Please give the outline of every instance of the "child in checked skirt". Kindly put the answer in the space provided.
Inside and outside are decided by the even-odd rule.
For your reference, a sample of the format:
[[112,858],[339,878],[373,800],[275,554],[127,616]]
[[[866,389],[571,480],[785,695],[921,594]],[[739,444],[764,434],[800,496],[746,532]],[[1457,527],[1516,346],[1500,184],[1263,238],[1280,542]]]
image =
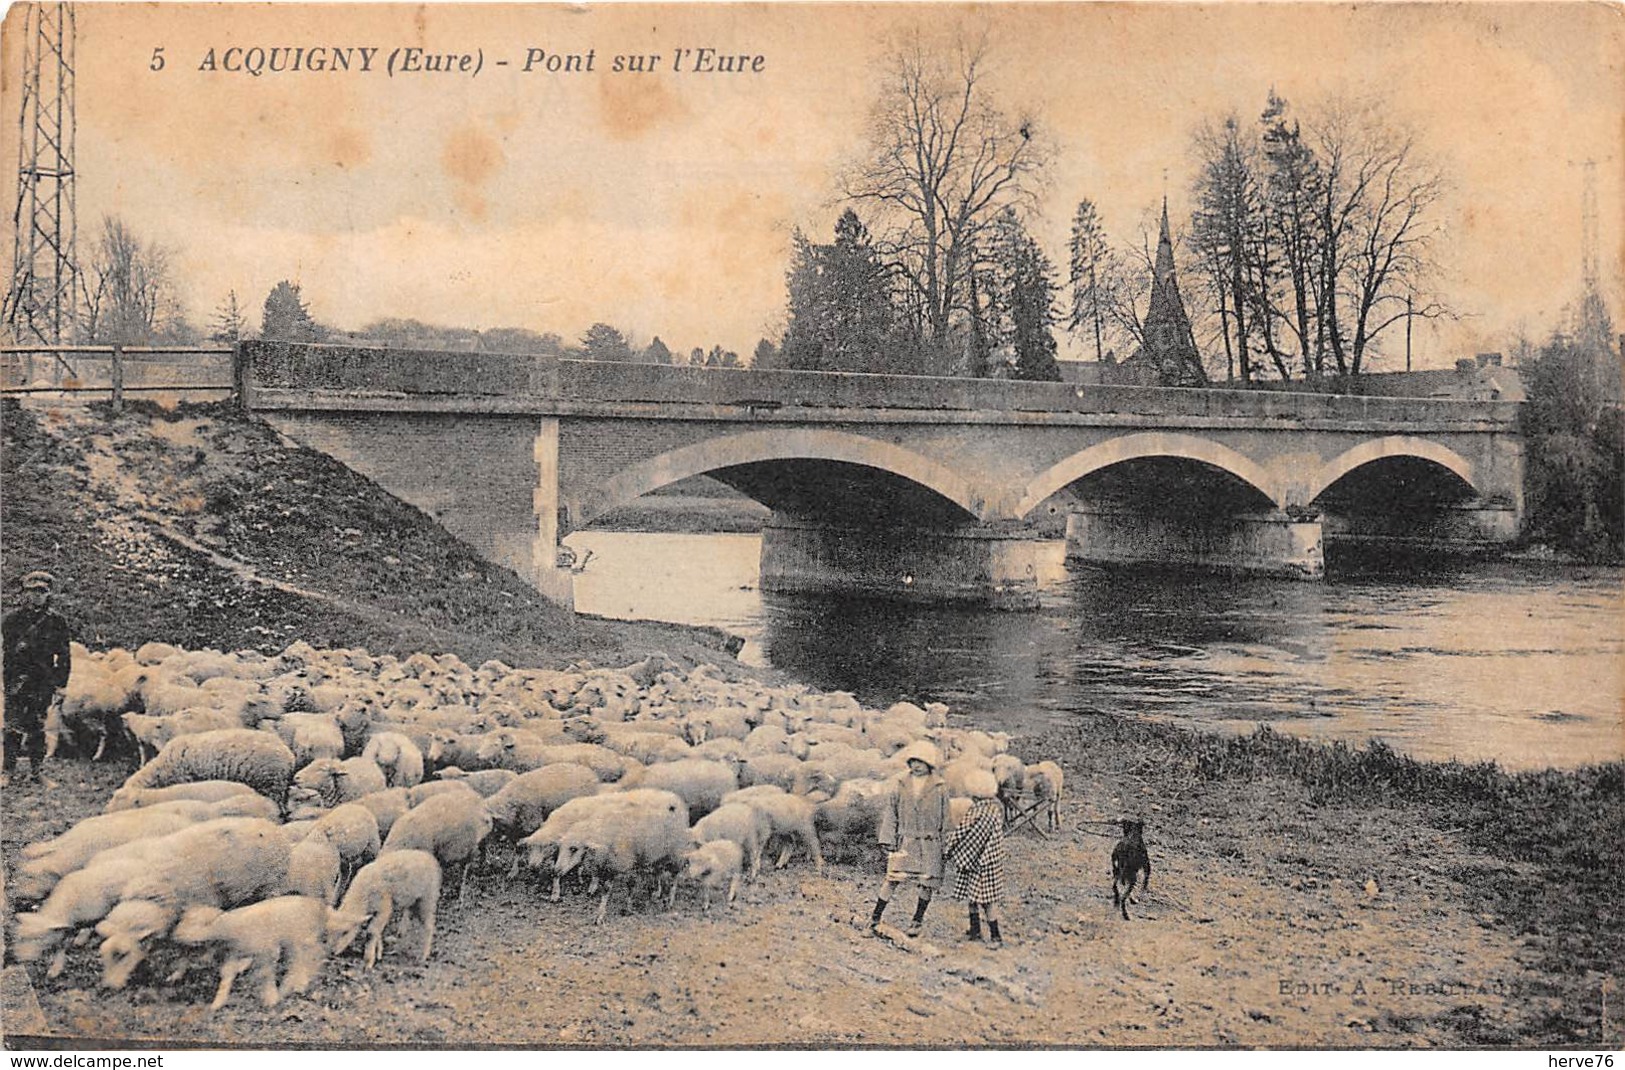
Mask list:
[[1004,947],[999,922],[999,905],[1003,899],[1003,882],[1005,858],[1003,807],[997,799],[997,782],[990,772],[979,771],[967,777],[966,785],[973,800],[972,806],[951,832],[944,852],[957,868],[952,894],[955,899],[969,901],[969,928],[966,935],[971,940],[982,940],[981,915],[985,915],[988,925],[989,946],[995,949]]

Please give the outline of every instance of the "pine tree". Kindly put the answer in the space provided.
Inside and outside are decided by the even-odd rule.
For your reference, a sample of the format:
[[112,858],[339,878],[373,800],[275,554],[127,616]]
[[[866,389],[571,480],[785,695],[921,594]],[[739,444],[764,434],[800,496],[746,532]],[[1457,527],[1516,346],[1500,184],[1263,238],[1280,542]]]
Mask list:
[[642,362],[656,364],[672,364],[672,353],[657,334],[642,354]]
[[242,340],[246,330],[246,321],[239,304],[236,292],[232,289],[218,308],[210,325],[210,340],[232,345]]
[[302,298],[299,284],[284,279],[271,290],[264,303],[261,334],[264,339],[293,342],[312,342],[321,340],[324,333],[311,316]]
[[624,335],[616,328],[605,323],[599,322],[593,324],[581,338],[581,343],[586,359],[598,361],[611,361],[626,362],[634,359],[634,354]]

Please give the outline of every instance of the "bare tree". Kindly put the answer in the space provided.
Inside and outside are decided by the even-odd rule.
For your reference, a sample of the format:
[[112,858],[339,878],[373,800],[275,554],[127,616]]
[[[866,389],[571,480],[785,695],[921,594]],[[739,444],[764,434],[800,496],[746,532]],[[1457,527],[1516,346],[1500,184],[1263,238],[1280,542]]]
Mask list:
[[1370,345],[1384,331],[1409,316],[1432,318],[1451,315],[1443,302],[1425,296],[1419,308],[1413,299],[1432,275],[1431,245],[1439,230],[1431,212],[1446,188],[1441,172],[1420,154],[1412,134],[1387,120],[1375,105],[1337,102],[1312,124],[1313,145],[1321,162],[1325,188],[1320,200],[1321,245],[1318,278],[1326,338],[1340,374],[1357,375],[1362,371]]
[[150,343],[179,318],[179,308],[171,276],[168,250],[142,241],[119,217],[103,216],[102,229],[84,273],[85,300],[82,324],[87,341],[137,345]]
[[993,102],[985,83],[988,49],[985,40],[957,41],[950,48],[931,51],[917,33],[896,46],[889,55],[883,89],[871,112],[867,154],[843,177],[845,196],[874,206],[879,238],[876,244],[904,281],[904,308],[918,317],[918,331],[940,366],[945,364],[955,316],[967,314],[978,236],[1006,206],[1027,204],[1047,156],[1033,117],[1008,118]]

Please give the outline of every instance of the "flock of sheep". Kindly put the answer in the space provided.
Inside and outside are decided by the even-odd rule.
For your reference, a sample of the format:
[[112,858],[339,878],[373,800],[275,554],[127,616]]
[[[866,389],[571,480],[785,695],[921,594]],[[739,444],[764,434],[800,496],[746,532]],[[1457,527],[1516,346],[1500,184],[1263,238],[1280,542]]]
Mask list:
[[23,848],[9,895],[16,904],[39,904],[17,916],[14,952],[24,962],[51,958],[47,977],[61,974],[69,950],[99,936],[103,984],[122,988],[156,947],[170,951],[172,981],[205,961],[219,968],[218,1009],[243,971],[267,1006],[310,986],[328,956],[343,953],[364,931],[364,964],[375,965],[392,918],[411,918],[419,959],[429,959],[443,883],[461,899],[469,876],[495,842],[511,844],[510,877],[526,864],[559,900],[564,878],[587,882],[603,922],[614,890],[660,896],[670,910],[682,885],[696,886],[705,910],[719,893],[729,901],[775,847],[780,868],[799,853],[821,870],[827,854],[871,851],[899,749],[924,738],[940,747],[955,807],[968,806],[965,777],[978,770],[993,772],[1006,799],[1033,798],[1055,825],[1063,774],[1052,761],[1029,766],[1008,753],[1004,734],[949,728],[942,704],[865,710],[849,694],[731,681],[710,664],[688,670],[659,654],[622,668],[517,669],[493,660],[473,669],[452,655],[399,658],[295,643],[279,655],[183,650],[157,643],[98,655],[76,646],[73,671],[51,735],[99,757],[111,746],[128,746],[144,760],[98,814],[55,838]]

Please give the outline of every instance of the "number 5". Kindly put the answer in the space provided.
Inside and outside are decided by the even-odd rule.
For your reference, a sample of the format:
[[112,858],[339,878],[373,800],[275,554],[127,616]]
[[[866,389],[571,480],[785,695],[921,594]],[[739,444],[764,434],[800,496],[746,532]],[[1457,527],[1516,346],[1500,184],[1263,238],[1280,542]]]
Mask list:
[[149,64],[149,69],[154,72],[161,71],[165,65],[165,61],[162,54],[164,50],[163,46],[154,48],[151,60]]

